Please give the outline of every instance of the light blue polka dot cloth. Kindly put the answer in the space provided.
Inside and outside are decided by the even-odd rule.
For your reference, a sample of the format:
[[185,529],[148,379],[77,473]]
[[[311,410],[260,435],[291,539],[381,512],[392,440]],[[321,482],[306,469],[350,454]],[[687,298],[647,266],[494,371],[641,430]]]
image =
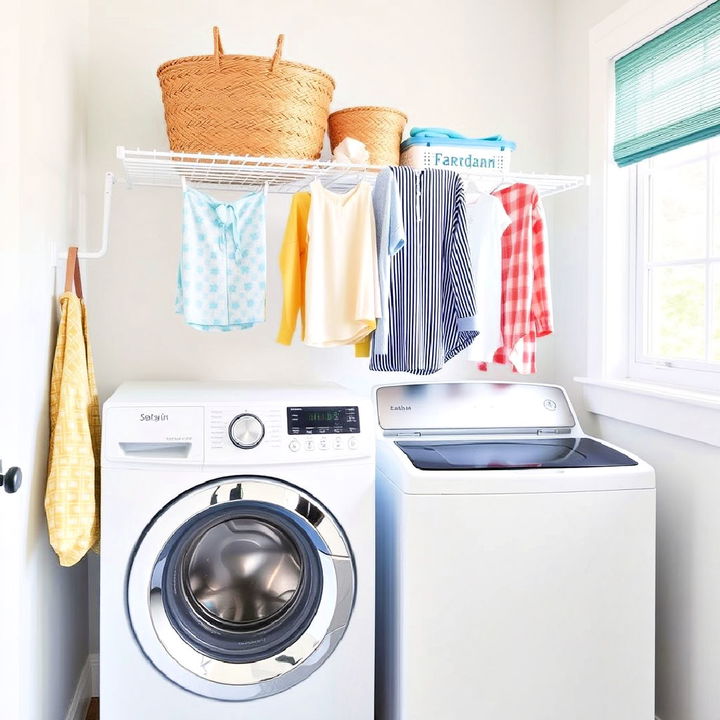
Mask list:
[[261,192],[249,195],[230,203],[221,202],[193,188],[185,187],[184,195],[183,238],[176,299],[176,312],[183,315],[190,326],[202,331],[227,331],[235,329],[247,329],[265,320],[266,283],[266,242],[265,217],[266,195]]

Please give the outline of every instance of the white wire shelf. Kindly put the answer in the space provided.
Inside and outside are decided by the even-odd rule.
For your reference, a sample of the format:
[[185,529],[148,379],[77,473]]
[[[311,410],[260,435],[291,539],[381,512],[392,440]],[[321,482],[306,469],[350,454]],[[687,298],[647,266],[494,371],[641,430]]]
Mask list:
[[[311,161],[262,157],[180,153],[168,151],[129,150],[123,147],[117,147],[117,156],[122,162],[128,187],[142,186],[181,187],[183,176],[187,182],[206,189],[248,191],[262,189],[267,183],[268,191],[276,193],[294,193],[304,189],[316,178],[327,188],[340,191],[351,189],[362,179],[372,183],[383,166],[344,164],[322,161]],[[502,174],[495,172],[459,171],[461,175],[479,188],[491,189],[499,184],[514,183],[527,183],[536,187],[541,196],[546,197],[585,185],[588,181],[586,177],[527,173],[512,173]]]
[[[101,243],[98,250],[78,252],[79,259],[99,259],[107,254],[113,186],[123,179],[129,189],[134,186],[181,187],[184,180],[194,186],[216,191],[225,190],[244,192],[267,188],[269,192],[291,194],[304,189],[315,179],[319,179],[325,187],[338,191],[351,190],[361,179],[373,183],[382,166],[362,165],[263,157],[179,153],[168,151],[131,150],[118,145],[117,156],[123,165],[124,179],[109,171],[105,176],[104,207]],[[589,184],[589,177],[515,172],[510,173],[459,171],[463,178],[475,188],[490,191],[501,184],[522,183],[533,185],[544,198]]]

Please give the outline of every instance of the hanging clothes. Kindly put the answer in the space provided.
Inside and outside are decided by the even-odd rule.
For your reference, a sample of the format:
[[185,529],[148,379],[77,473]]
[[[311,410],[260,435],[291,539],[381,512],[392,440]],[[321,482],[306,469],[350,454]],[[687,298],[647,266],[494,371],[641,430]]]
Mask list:
[[50,398],[50,437],[45,505],[50,542],[62,566],[72,566],[81,560],[89,550],[97,545],[99,538],[99,503],[100,413],[91,351],[76,246],[68,250],[65,290],[60,299],[60,319],[51,377]]
[[296,328],[298,313],[301,319],[301,340],[305,335],[305,280],[307,261],[308,235],[308,221],[311,198],[310,193],[302,192],[293,195],[281,249],[279,262],[283,289],[283,301],[280,326],[277,337],[277,343],[290,345]]
[[484,192],[466,193],[466,207],[468,234],[473,272],[476,302],[476,314],[472,322],[465,323],[464,327],[477,330],[479,334],[468,349],[468,359],[477,362],[491,362],[496,349],[503,344],[501,328],[502,278],[502,236],[511,221],[498,197]]
[[248,329],[265,320],[266,288],[266,237],[265,220],[266,198],[262,192],[252,194],[230,203],[221,202],[193,188],[185,187],[183,195],[183,238],[176,299],[176,312],[184,315],[186,322],[195,329],[206,331],[227,331],[235,329]]
[[[390,258],[404,246],[406,238],[402,215],[402,209],[397,182],[390,169],[386,168],[378,174],[373,191],[372,199],[375,218],[376,238],[380,300],[380,313],[377,319],[376,328],[373,338],[380,353],[387,353],[388,327],[387,319],[389,308]],[[370,335],[367,338],[356,345],[356,357],[370,357]]]
[[424,375],[436,372],[444,363],[470,344],[477,335],[477,331],[460,329],[464,319],[473,318],[476,312],[472,272],[467,236],[464,189],[460,177],[452,171],[431,169],[418,171],[408,167],[392,167],[391,171],[396,179],[400,196],[406,239],[405,246],[391,257],[387,339],[387,353],[374,343],[369,369],[379,371],[404,371]]
[[[551,295],[548,268],[549,264],[544,211],[537,190],[530,185],[518,183],[492,193],[502,202],[511,222],[502,237],[502,304],[501,323],[503,343],[494,353],[493,362],[500,364],[511,364],[515,373],[528,374],[536,372],[536,339],[551,333],[553,329]],[[487,370],[487,364],[480,363],[478,369]]]
[[308,244],[305,283],[305,344],[317,347],[329,347],[357,343],[375,329],[380,306],[375,227],[372,200],[372,188],[367,182],[361,182],[346,194],[338,194],[324,188],[318,179],[311,184],[311,197],[308,221]]

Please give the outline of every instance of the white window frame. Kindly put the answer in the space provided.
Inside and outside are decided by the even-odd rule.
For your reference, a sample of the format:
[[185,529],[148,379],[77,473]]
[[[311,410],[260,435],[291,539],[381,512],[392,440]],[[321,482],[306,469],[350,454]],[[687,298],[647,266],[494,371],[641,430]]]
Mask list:
[[627,371],[628,378],[713,392],[720,392],[720,363],[716,363],[679,359],[663,360],[649,355],[646,350],[649,330],[646,326],[649,291],[647,280],[649,267],[676,267],[689,264],[705,266],[707,303],[705,308],[706,346],[710,346],[714,317],[711,282],[713,266],[718,266],[719,258],[712,256],[713,230],[713,206],[714,180],[711,170],[710,159],[720,154],[720,145],[715,138],[710,143],[710,151],[704,156],[707,167],[706,211],[707,217],[706,253],[704,257],[690,260],[659,262],[648,262],[648,244],[650,237],[648,199],[646,195],[650,173],[647,160],[629,167],[624,171],[628,173],[629,197],[629,261],[634,272],[630,273],[629,309],[632,317],[629,323]]
[[589,73],[588,142],[590,175],[588,251],[588,341],[587,376],[576,379],[583,384],[587,407],[591,412],[720,446],[720,393],[688,387],[678,382],[668,383],[659,367],[656,375],[645,378],[632,376],[628,347],[634,315],[636,283],[630,269],[636,266],[632,236],[634,229],[631,198],[631,173],[618,167],[611,158],[614,117],[614,60],[710,4],[711,0],[631,0],[589,32]]

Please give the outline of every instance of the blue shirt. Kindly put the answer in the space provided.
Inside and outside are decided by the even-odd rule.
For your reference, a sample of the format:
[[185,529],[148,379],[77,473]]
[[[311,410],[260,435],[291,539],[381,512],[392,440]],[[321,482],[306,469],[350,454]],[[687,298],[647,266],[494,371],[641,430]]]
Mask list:
[[231,203],[221,202],[193,188],[186,188],[184,195],[182,252],[178,272],[176,312],[184,315],[187,323],[198,330],[211,331],[227,331],[235,329],[247,329],[265,320],[266,266],[265,196],[262,192],[249,195]]
[[402,209],[397,182],[391,170],[387,168],[379,173],[374,187],[373,198],[378,256],[378,271],[381,311],[381,315],[378,319],[374,339],[378,353],[386,353],[388,345],[388,323],[390,275],[390,258],[404,246],[406,238],[402,215]]

